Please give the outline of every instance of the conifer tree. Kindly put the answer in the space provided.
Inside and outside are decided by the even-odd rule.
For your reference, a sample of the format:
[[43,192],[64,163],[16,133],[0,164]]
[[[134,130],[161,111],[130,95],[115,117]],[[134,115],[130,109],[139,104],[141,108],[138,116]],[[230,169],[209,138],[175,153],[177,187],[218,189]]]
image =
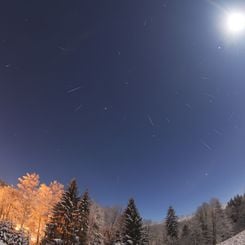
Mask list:
[[13,224],[7,221],[0,221],[0,244],[16,245],[17,244],[25,245],[29,245],[29,240],[27,234],[23,231],[16,231]]
[[245,229],[245,196],[237,195],[233,198],[231,198],[231,200],[227,203],[226,212],[226,213],[232,222],[233,224],[233,228],[235,233],[237,233]]
[[167,237],[169,240],[170,244],[175,244],[178,238],[178,219],[173,208],[170,206],[167,213],[166,222],[166,229]]
[[88,242],[88,233],[89,223],[90,207],[91,203],[90,200],[89,193],[86,191],[81,198],[78,203],[78,209],[77,207],[78,217],[77,224],[78,226],[78,230],[79,244],[84,245],[86,245]]
[[77,186],[76,181],[72,180],[67,190],[63,194],[60,201],[56,204],[53,210],[53,214],[49,223],[46,228],[45,235],[44,240],[43,238],[42,244],[55,244],[55,241],[61,241],[63,245],[68,245],[75,244],[77,240],[76,233],[76,213],[78,201]]
[[123,216],[124,220],[123,225],[123,232],[122,236],[123,244],[128,245],[140,245],[144,244],[143,241],[144,237],[143,232],[143,228],[142,219],[140,216],[135,204],[134,199],[130,199],[127,207],[124,212]]
[[242,204],[243,200],[243,197],[240,195],[236,195],[235,197],[230,199],[230,200],[227,204],[227,212],[233,222],[236,223],[238,222],[240,215],[240,208]]
[[142,232],[142,245],[149,245],[150,243],[150,233],[149,226],[144,226]]
[[116,231],[115,238],[113,244],[118,245],[120,245],[122,240],[120,231]]

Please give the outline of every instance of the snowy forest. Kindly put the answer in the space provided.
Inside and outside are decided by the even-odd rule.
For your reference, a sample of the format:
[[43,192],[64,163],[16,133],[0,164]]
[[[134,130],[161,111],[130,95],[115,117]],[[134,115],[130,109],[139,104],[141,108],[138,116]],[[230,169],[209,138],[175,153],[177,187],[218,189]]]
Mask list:
[[66,188],[55,180],[48,185],[40,183],[39,174],[31,173],[19,178],[17,186],[11,186],[2,181],[0,183],[0,244],[43,244],[53,244],[76,245],[80,244],[95,245],[118,245],[122,244],[129,245],[162,245],[166,244],[177,245],[215,245],[231,237],[245,229],[245,195],[238,195],[234,197],[226,204],[222,204],[219,200],[215,198],[206,203],[201,204],[193,215],[182,217],[178,217],[175,212],[174,208],[170,206],[166,213],[163,212],[163,220],[160,224],[142,219],[137,209],[135,199],[129,199],[127,207],[123,208],[119,206],[109,207],[102,207],[92,200],[87,190],[80,194],[76,180],[72,180]]

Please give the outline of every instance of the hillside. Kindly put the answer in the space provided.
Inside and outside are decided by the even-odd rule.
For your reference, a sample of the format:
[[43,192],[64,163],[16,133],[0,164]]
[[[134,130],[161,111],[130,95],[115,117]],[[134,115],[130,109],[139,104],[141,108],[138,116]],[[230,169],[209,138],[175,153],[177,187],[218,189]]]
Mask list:
[[244,245],[245,243],[245,230],[241,232],[229,239],[217,245]]

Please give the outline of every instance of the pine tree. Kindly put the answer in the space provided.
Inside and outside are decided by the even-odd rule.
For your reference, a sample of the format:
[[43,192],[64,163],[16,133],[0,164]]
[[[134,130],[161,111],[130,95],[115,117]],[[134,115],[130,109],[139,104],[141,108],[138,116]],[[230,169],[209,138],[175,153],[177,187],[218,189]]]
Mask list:
[[122,244],[122,240],[120,231],[116,231],[114,242],[112,244],[118,245]]
[[142,232],[142,244],[145,245],[149,245],[150,243],[150,231],[149,226],[144,226]]
[[16,245],[17,244],[25,245],[29,245],[29,240],[27,234],[20,230],[21,231],[16,231],[13,224],[9,222],[5,221],[0,221],[0,244]]
[[130,199],[127,207],[124,212],[123,216],[124,220],[123,225],[123,232],[122,236],[123,244],[128,245],[140,245],[144,244],[143,241],[144,237],[143,232],[143,228],[142,219],[139,214],[134,201],[133,199]]
[[231,220],[233,224],[234,232],[237,233],[245,229],[245,196],[237,195],[233,198],[231,198],[231,200],[227,203],[226,212],[226,213]]
[[240,215],[240,208],[241,206],[243,201],[243,197],[240,195],[236,195],[235,197],[230,199],[230,200],[227,204],[227,210],[229,215],[231,219],[234,223],[238,222]]
[[67,190],[63,194],[60,201],[56,204],[53,210],[53,214],[50,221],[47,225],[44,238],[41,244],[55,244],[55,241],[61,240],[64,245],[72,245],[77,242],[76,231],[76,213],[78,201],[77,186],[76,181],[72,180]]
[[175,244],[178,239],[178,219],[173,208],[170,206],[167,213],[166,222],[166,231],[168,239],[170,244]]
[[78,221],[78,229],[77,233],[79,238],[79,244],[84,245],[88,244],[88,233],[89,223],[90,207],[91,203],[90,202],[89,193],[86,191],[81,198],[78,203],[78,209],[77,207],[78,217],[77,223]]

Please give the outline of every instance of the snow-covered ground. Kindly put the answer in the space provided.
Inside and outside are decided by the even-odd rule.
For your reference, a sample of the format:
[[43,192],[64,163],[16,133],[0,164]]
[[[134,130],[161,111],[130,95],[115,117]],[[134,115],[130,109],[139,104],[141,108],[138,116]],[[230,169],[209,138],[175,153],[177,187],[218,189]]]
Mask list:
[[235,236],[217,245],[244,245],[245,243],[245,230],[239,233]]

